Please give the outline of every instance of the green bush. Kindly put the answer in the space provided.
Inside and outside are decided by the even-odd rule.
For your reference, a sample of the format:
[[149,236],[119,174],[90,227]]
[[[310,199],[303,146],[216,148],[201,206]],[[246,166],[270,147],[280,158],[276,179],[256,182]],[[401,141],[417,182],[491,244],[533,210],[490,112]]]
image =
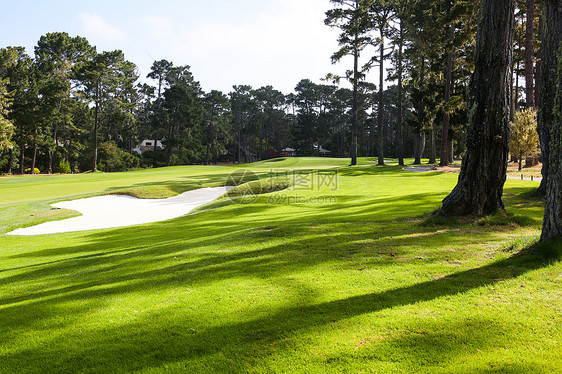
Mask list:
[[99,144],[98,149],[99,162],[98,163],[98,170],[102,171],[111,172],[126,171],[131,168],[139,167],[139,158],[120,148],[113,142],[110,141]]
[[[24,171],[25,174],[31,174],[31,168],[26,168]],[[40,170],[38,168],[34,168],[34,174],[40,174]]]
[[71,173],[71,167],[69,162],[61,161],[58,166],[55,170],[56,173],[67,174]]

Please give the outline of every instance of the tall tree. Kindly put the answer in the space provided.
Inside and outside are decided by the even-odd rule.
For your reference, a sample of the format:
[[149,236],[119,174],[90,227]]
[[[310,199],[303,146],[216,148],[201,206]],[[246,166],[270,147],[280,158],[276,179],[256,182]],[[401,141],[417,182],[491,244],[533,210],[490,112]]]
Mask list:
[[370,4],[369,13],[375,26],[379,33],[379,37],[377,38],[375,43],[379,49],[379,54],[378,58],[375,58],[371,61],[377,61],[379,69],[379,88],[378,123],[379,131],[378,154],[378,165],[384,165],[384,80],[384,74],[385,46],[385,39],[390,35],[390,25],[394,18],[394,11],[391,1],[383,0],[375,0]]
[[74,73],[95,51],[84,37],[71,37],[66,33],[58,33],[48,33],[40,38],[35,49],[35,62],[39,76],[39,92],[42,96],[41,105],[42,118],[46,118],[46,129],[50,134],[45,136],[49,159],[47,170],[48,174],[53,172],[53,161],[56,149],[59,143],[58,139],[59,129],[66,123],[70,122],[71,81],[74,77]]
[[357,165],[357,142],[358,120],[358,91],[359,83],[364,79],[366,68],[361,69],[359,65],[360,54],[368,45],[372,44],[372,39],[370,35],[371,28],[371,24],[368,13],[369,9],[369,1],[365,0],[329,0],[335,5],[341,7],[326,11],[326,15],[325,24],[332,27],[337,27],[342,31],[338,38],[338,42],[341,48],[332,55],[332,63],[340,62],[345,56],[353,56],[353,70],[347,70],[346,77],[352,84],[353,90],[351,144],[350,149],[351,165]]
[[550,177],[550,171],[556,169],[550,167],[549,163],[552,158],[550,154],[551,134],[550,126],[552,125],[555,105],[554,93],[556,92],[556,58],[558,51],[560,39],[560,6],[558,1],[542,1],[542,17],[543,23],[542,34],[541,61],[539,87],[538,126],[542,158],[542,179],[537,192],[543,195],[547,193],[548,180]]
[[13,123],[15,132],[15,142],[19,150],[19,173],[23,175],[25,168],[25,151],[31,140],[30,135],[32,127],[36,124],[37,114],[37,96],[35,80],[35,67],[32,60],[26,53],[24,47],[8,47],[0,49],[0,77],[8,79],[7,84],[7,90],[10,94],[12,100],[10,113],[8,115],[8,119]]
[[118,50],[113,51],[98,53],[82,67],[78,70],[78,77],[85,89],[85,93],[94,102],[94,123],[92,135],[93,140],[92,145],[93,152],[92,167],[93,172],[97,169],[98,151],[98,139],[102,106],[106,99],[105,95],[116,78],[116,73],[120,66],[124,61],[123,51]]
[[[543,0],[542,3],[544,28],[543,32],[542,55],[538,117],[539,127],[543,132],[548,132],[550,140],[547,153],[548,157],[547,174],[546,202],[541,240],[545,240],[562,237],[562,82],[562,6],[559,0]],[[544,141],[544,136],[540,141]],[[545,156],[543,148],[543,157]]]
[[[442,138],[441,145],[440,166],[445,166],[449,165],[449,137],[450,115],[448,109],[448,105],[451,99],[451,93],[453,65],[453,54],[455,30],[455,24],[453,21],[449,26],[449,42],[447,45],[447,61],[445,73],[445,82],[444,105],[442,127]],[[453,7],[457,0],[453,0]]]
[[14,146],[11,140],[13,133],[14,128],[13,125],[6,117],[7,116],[10,103],[10,99],[6,88],[7,80],[0,78],[0,153],[6,149],[10,149]]
[[400,1],[397,3],[398,23],[398,30],[396,42],[398,48],[397,53],[397,84],[398,94],[397,103],[398,107],[397,128],[397,153],[399,165],[404,166],[404,154],[403,131],[403,50],[405,37],[404,32],[403,18],[405,17],[405,10],[406,1]]
[[[165,113],[167,129],[167,133],[165,141],[166,153],[166,166],[172,165],[173,161],[172,157],[175,149],[185,149],[183,145],[190,145],[194,148],[203,147],[201,140],[196,132],[201,131],[200,125],[203,121],[204,115],[201,99],[201,89],[199,83],[195,81],[189,66],[177,66],[168,77],[170,83],[170,87],[164,91],[163,98],[162,109]],[[197,157],[193,156],[192,160]],[[187,158],[191,158],[188,154]]]
[[[157,81],[157,90],[156,105],[159,106],[161,105],[162,90],[169,86],[169,81],[168,76],[173,68],[173,63],[163,59],[158,61],[154,61],[150,72],[146,77]],[[155,153],[157,150],[157,145],[159,138],[160,125],[161,119],[153,117],[151,123],[153,131],[153,136],[154,142],[153,149]]]
[[503,196],[503,187],[506,177],[509,135],[510,91],[510,81],[509,74],[513,51],[514,16],[515,0],[482,0],[480,5],[476,43],[475,70],[471,81],[469,131],[467,141],[467,151],[463,160],[457,185],[443,201],[440,214],[445,216],[476,215],[491,213],[504,208]]
[[249,122],[252,115],[252,94],[251,96],[252,87],[248,85],[235,85],[233,87],[234,91],[230,93],[231,106],[233,111],[236,125],[236,132],[235,141],[237,145],[237,160],[239,164],[244,160],[248,161],[248,157],[249,151],[246,144],[247,142],[244,135],[244,129]]
[[221,152],[225,150],[224,148],[227,143],[229,138],[230,116],[230,103],[227,96],[218,90],[214,90],[204,96],[203,103],[206,112],[205,127],[205,135],[204,139],[206,148],[205,155],[205,164],[209,164],[212,158],[217,158]]

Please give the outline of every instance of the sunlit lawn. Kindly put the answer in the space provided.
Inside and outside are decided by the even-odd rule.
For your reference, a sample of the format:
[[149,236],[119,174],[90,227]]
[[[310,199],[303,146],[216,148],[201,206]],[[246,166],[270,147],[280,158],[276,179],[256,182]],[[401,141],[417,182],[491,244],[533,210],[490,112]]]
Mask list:
[[47,203],[65,198],[120,191],[144,197],[165,196],[198,187],[223,184],[237,167],[179,167],[127,173],[1,178],[0,186],[0,373],[50,372],[97,373],[130,371],[159,372],[361,373],[410,373],[557,372],[562,366],[562,264],[526,250],[538,237],[542,215],[542,200],[529,193],[538,183],[508,180],[505,191],[509,217],[487,218],[466,223],[439,222],[426,219],[456,183],[457,174],[405,172],[394,163],[382,168],[364,158],[357,167],[347,168],[348,160],[310,158],[255,164],[246,167],[263,178],[289,170],[312,183],[298,183],[289,189],[259,196],[256,200],[243,205],[225,199],[176,220],[126,228],[32,237],[14,237],[2,235],[15,228],[75,214],[67,211],[51,210]]

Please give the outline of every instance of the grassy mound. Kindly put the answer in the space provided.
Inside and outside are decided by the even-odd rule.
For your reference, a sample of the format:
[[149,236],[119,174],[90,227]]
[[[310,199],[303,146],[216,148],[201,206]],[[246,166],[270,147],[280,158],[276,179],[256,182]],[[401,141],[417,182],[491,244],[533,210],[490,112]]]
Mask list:
[[239,185],[227,192],[224,196],[229,198],[246,197],[270,193],[280,191],[291,187],[293,183],[291,179],[287,177],[274,177],[272,178],[260,179]]

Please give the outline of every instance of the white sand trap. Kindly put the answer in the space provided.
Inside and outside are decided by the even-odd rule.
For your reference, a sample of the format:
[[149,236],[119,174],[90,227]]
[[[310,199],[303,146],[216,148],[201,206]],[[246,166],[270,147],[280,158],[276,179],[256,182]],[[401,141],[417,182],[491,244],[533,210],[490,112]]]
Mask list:
[[233,187],[228,186],[224,187],[204,188],[186,192],[177,196],[165,199],[142,199],[121,195],[108,195],[61,202],[52,204],[53,207],[79,211],[83,215],[68,219],[43,223],[35,226],[17,229],[7,234],[25,236],[112,228],[156,222],[167,220],[185,215],[197,207],[209,203],[225,193]]

